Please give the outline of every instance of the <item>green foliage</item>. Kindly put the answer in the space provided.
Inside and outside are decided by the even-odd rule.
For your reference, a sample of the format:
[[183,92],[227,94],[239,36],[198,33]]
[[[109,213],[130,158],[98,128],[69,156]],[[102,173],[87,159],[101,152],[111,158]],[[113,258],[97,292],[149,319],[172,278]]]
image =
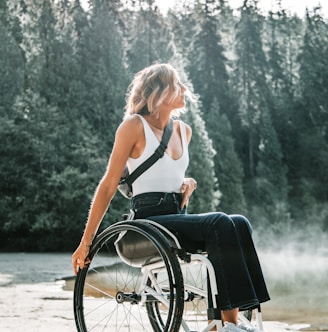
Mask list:
[[229,87],[228,82],[229,78],[226,67],[226,58],[224,54],[224,49],[221,42],[221,36],[218,31],[218,23],[217,14],[220,8],[216,1],[210,0],[198,1],[195,4],[195,10],[194,19],[197,23],[193,28],[194,33],[191,40],[190,50],[188,56],[189,64],[187,68],[196,93],[199,94],[203,109],[207,110],[204,114],[205,121],[208,125],[207,117],[208,111],[213,103],[213,99],[216,98],[219,104],[221,112],[230,115],[231,103]]
[[300,69],[299,94],[296,106],[293,110],[293,116],[292,120],[295,128],[295,136],[297,140],[294,165],[298,165],[295,177],[297,181],[295,188],[292,192],[292,199],[296,202],[298,197],[304,205],[300,205],[310,208],[315,201],[326,202],[328,198],[328,190],[325,184],[328,183],[327,169],[328,167],[328,156],[327,152],[328,138],[328,101],[327,103],[328,83],[327,79],[328,71],[328,60],[327,56],[328,48],[327,38],[328,26],[321,16],[318,8],[312,13],[308,12],[306,18],[306,26],[303,43],[299,56]]
[[11,33],[0,21],[0,96],[1,106],[8,111],[12,105],[16,96],[20,93],[23,87],[24,79],[24,64],[23,53],[19,46],[16,42]]
[[196,105],[189,105],[189,111],[184,116],[187,123],[191,125],[193,133],[189,154],[190,162],[187,176],[195,178],[198,182],[197,190],[194,193],[190,201],[189,213],[201,213],[205,211],[214,211],[219,202],[221,195],[220,191],[218,189],[217,179],[214,170],[214,166],[213,157],[215,152],[212,146],[212,143],[206,132],[205,124],[200,115],[199,110]]
[[245,148],[247,155],[243,156],[243,159],[248,160],[248,164],[245,169],[246,175],[253,179],[255,175],[257,151],[257,146],[259,142],[259,130],[261,113],[264,108],[267,108],[269,91],[267,85],[265,72],[266,64],[266,59],[262,45],[261,35],[262,23],[262,18],[257,11],[256,6],[250,1],[245,1],[241,11],[241,16],[236,28],[236,53],[238,56],[233,74],[234,78],[236,95],[239,101],[238,105],[241,125],[245,130]]
[[[281,7],[266,18],[259,13],[256,1],[244,0],[238,16],[234,16],[225,0],[180,1],[165,17],[158,9],[154,0],[124,1],[89,0],[90,9],[85,12],[79,1],[5,0],[0,2],[0,175],[0,240],[2,249],[19,250],[73,250],[80,238],[94,191],[104,172],[113,143],[115,130],[122,119],[126,90],[133,73],[154,62],[170,62],[176,66],[184,82],[199,95],[199,102],[190,104],[183,118],[192,128],[193,136],[190,146],[190,166],[188,175],[197,178],[198,188],[190,200],[189,212],[203,212],[220,208],[229,213],[244,211],[256,223],[277,234],[309,222],[317,224],[318,229],[327,230],[328,172],[327,132],[328,58],[327,23],[318,8],[308,12],[304,20],[287,14]],[[129,203],[117,194],[101,227],[120,219],[129,207]]]
[[282,155],[280,145],[275,131],[272,125],[270,116],[268,111],[262,111],[260,131],[259,160],[257,166],[256,187],[256,201],[260,202],[263,207],[268,208],[286,202],[287,198],[287,180],[286,176],[287,170],[282,160]]
[[243,177],[244,175],[242,165],[236,152],[230,122],[226,114],[221,114],[219,106],[215,97],[213,103],[207,115],[208,131],[212,133],[213,144],[216,151],[214,158],[215,168],[215,174],[218,179],[220,191],[222,192],[219,208],[224,211],[231,214],[236,212],[241,213],[245,211],[245,200],[243,190]]
[[129,14],[128,20],[126,25],[127,45],[126,54],[128,63],[133,72],[136,72],[156,62],[160,63],[164,62],[168,62],[174,53],[174,46],[172,40],[172,35],[171,30],[164,18],[159,12],[157,7],[153,1],[149,1],[138,10]]
[[[197,100],[195,100],[187,106],[187,112],[182,117],[186,123],[190,125],[192,130],[192,137],[189,148],[189,166],[187,175],[195,178],[198,183],[197,189],[192,195],[188,209],[189,213],[201,213],[207,211],[214,211],[219,203],[220,201],[221,193],[218,188],[217,179],[214,168],[214,162],[213,158],[215,154],[212,142],[208,135],[205,124],[200,111],[201,103]],[[188,79],[185,70],[185,66],[181,57],[177,54],[171,61],[177,69],[181,80],[193,91],[192,85]]]
[[219,23],[218,14],[225,9],[224,3],[211,0],[205,1],[196,1],[194,10],[189,16],[190,21],[198,23],[190,27],[193,34],[189,35],[190,41],[190,50],[188,53],[188,63],[187,67],[194,90],[200,97],[202,114],[209,137],[213,143],[213,147],[216,152],[213,156],[215,177],[217,178],[222,197],[220,201],[220,209],[230,213],[234,211],[242,211],[245,207],[242,184],[243,173],[242,166],[235,151],[229,119],[234,118],[233,105],[231,97],[227,68],[227,60],[224,54],[224,49],[222,43],[221,36],[218,30]]

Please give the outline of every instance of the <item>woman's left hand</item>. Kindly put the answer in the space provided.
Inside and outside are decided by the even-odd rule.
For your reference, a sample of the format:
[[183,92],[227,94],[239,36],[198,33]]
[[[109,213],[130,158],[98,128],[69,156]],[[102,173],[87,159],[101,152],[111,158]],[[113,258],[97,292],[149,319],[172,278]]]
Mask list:
[[183,197],[181,205],[181,209],[188,206],[189,200],[193,192],[197,187],[197,183],[195,179],[191,178],[185,178],[181,187],[180,190],[183,195]]

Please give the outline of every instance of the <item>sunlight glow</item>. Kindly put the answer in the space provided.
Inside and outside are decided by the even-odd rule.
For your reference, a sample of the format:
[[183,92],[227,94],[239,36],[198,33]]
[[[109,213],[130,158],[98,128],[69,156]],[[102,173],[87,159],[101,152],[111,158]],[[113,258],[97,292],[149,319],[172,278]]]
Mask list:
[[[307,6],[310,11],[316,6],[321,5],[322,9],[322,15],[326,18],[328,18],[328,5],[327,0],[281,0],[282,7],[287,10],[287,13],[292,14],[296,14],[300,17],[304,17]],[[258,3],[259,8],[265,13],[269,11],[274,8],[277,1],[273,0],[259,0]],[[167,12],[168,8],[173,7],[176,0],[156,0],[159,7],[163,12]],[[228,0],[229,5],[234,9],[236,9],[242,5],[243,0]]]
[[[323,17],[328,18],[328,4],[327,0],[281,0],[282,8],[286,10],[288,14],[295,14],[303,19],[307,7],[311,12],[315,6],[321,5]],[[258,6],[263,12],[265,14],[276,7],[277,0],[258,0]],[[163,13],[167,12],[169,8],[173,7],[176,1],[181,1],[179,0],[155,0],[158,6]],[[228,0],[229,5],[233,9],[239,8],[242,4],[244,0]],[[86,9],[88,8],[87,0],[81,0],[82,7]]]

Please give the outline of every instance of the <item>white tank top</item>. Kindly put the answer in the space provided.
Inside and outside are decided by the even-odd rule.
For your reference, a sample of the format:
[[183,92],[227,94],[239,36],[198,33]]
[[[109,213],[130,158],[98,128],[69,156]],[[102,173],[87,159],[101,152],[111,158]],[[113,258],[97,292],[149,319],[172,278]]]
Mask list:
[[[183,152],[179,159],[175,160],[170,157],[166,152],[162,158],[161,158],[136,179],[132,185],[133,189],[133,195],[135,196],[142,193],[151,192],[179,192],[185,176],[185,172],[188,166],[189,160],[188,148],[185,125],[182,121],[179,120]],[[130,174],[142,163],[149,157],[152,155],[160,143],[146,120],[140,115],[136,115],[142,120],[146,142],[145,149],[139,158],[128,158],[127,164]]]

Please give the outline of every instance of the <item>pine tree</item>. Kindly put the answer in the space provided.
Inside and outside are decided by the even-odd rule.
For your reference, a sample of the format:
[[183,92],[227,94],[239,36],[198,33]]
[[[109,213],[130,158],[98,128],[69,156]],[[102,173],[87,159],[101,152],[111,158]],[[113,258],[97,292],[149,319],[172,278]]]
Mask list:
[[[56,167],[57,154],[51,141],[54,134],[57,123],[55,113],[58,114],[56,109],[48,106],[44,99],[29,89],[19,97],[17,97],[12,109],[12,121],[8,122],[9,126],[2,132],[2,141],[7,143],[11,148],[2,151],[3,157],[7,162],[3,175],[7,178],[5,184],[8,190],[2,190],[5,199],[10,207],[10,211],[5,211],[6,215],[1,219],[7,221],[4,225],[4,231],[13,231],[17,232],[16,236],[26,236],[30,231],[37,219],[39,214],[51,206],[51,202],[47,201],[46,196],[47,180],[52,169]],[[52,113],[52,122],[48,124],[48,115]]]
[[79,45],[80,49],[79,51],[83,74],[81,78],[84,85],[83,89],[84,97],[81,113],[90,124],[94,132],[100,139],[103,143],[104,153],[108,153],[113,143],[115,131],[123,116],[123,112],[125,92],[128,84],[128,75],[124,61],[122,33],[119,23],[120,21],[119,9],[115,3],[109,3],[103,0],[94,1],[91,9],[89,25],[86,30]]
[[[285,11],[281,8],[275,13],[269,13],[268,24],[268,62],[269,73],[268,80],[272,96],[270,106],[270,114],[263,114],[260,128],[261,138],[259,156],[259,163],[257,167],[257,173],[259,177],[257,181],[261,198],[264,197],[268,205],[280,205],[281,212],[285,213],[288,205],[287,174],[289,160],[293,149],[293,142],[294,138],[291,120],[291,115],[295,100],[293,83],[294,77],[293,59],[291,62],[291,57],[294,51],[290,42],[289,35],[290,31],[288,19]],[[260,179],[265,172],[270,180],[266,183]],[[263,143],[266,141],[271,143],[269,144]],[[263,160],[267,160],[265,166]],[[277,214],[278,218],[282,216]]]
[[[188,173],[185,175],[195,178],[198,183],[197,189],[193,194],[190,200],[190,205],[188,208],[188,212],[193,213],[200,213],[208,211],[215,211],[220,201],[221,193],[218,187],[218,183],[216,178],[213,158],[215,154],[212,141],[209,137],[205,124],[200,111],[201,106],[199,100],[195,100],[187,105],[187,111],[183,114],[182,118],[192,129],[192,139],[189,146],[189,164]],[[191,83],[187,76],[185,68],[186,66],[180,53],[176,53],[170,62],[177,68],[181,81],[188,86],[188,88],[193,92],[193,88]]]
[[[91,2],[88,13],[84,12],[77,0],[73,8],[73,19],[77,37],[76,44],[76,62],[74,78],[70,84],[70,104],[75,114],[79,115],[74,121],[76,129],[79,133],[80,141],[76,144],[82,154],[76,156],[78,164],[90,181],[88,194],[90,198],[84,208],[84,220],[96,185],[104,173],[113,144],[116,130],[123,117],[124,99],[129,80],[129,75],[125,61],[123,35],[124,25],[122,21],[122,4],[118,2],[111,2],[100,0]],[[128,208],[127,204],[118,194],[111,204],[110,213],[106,215],[102,228],[110,223],[121,218]],[[87,158],[81,158],[87,154],[93,157]]]
[[327,55],[328,51],[327,26],[320,13],[320,9],[315,9],[313,13],[308,11],[306,17],[306,27],[303,44],[300,51],[299,58],[300,68],[299,72],[300,78],[300,86],[297,108],[295,108],[292,120],[296,129],[296,138],[297,142],[294,163],[297,167],[295,170],[297,178],[297,184],[292,193],[295,204],[299,203],[304,207],[312,208],[315,201],[322,202],[326,202],[328,197],[327,186],[322,184],[328,181],[327,174],[328,160],[327,149],[328,137],[327,133],[328,115],[328,104],[327,100],[328,86],[328,60]]
[[[99,58],[93,61],[92,50],[86,42],[93,32],[97,35],[108,22],[107,17],[92,23],[90,28],[88,21],[83,27],[83,17],[77,2],[75,4],[75,21],[68,15],[74,10],[68,2],[52,2],[36,0],[26,0],[24,33],[22,42],[27,61],[26,90],[17,101],[12,112],[13,118],[18,119],[5,131],[5,135],[18,144],[14,159],[10,151],[6,151],[6,156],[16,161],[16,170],[25,167],[29,159],[29,167],[24,172],[24,183],[15,181],[10,192],[20,199],[20,203],[12,202],[12,212],[3,219],[8,221],[5,230],[18,231],[23,237],[34,236],[46,230],[49,235],[59,232],[63,234],[70,229],[72,236],[80,235],[81,225],[72,223],[72,219],[84,222],[94,187],[105,168],[114,134],[111,125],[116,127],[123,114],[124,93],[121,92],[126,89],[126,76],[123,70],[123,58],[117,51],[115,40],[121,42],[115,33],[109,44],[115,49],[110,54],[105,51],[99,54]],[[98,129],[99,117],[103,117],[106,127]],[[73,22],[77,22],[77,18],[81,18],[82,24],[74,26]],[[54,245],[49,242],[37,245],[48,247]],[[90,91],[90,78],[94,80],[93,90]],[[85,210],[76,209],[77,205],[85,206]],[[14,176],[5,171],[9,180]],[[110,109],[116,110],[109,116]],[[96,26],[99,31],[91,31]],[[111,78],[113,82],[106,86]],[[90,99],[96,102],[90,105]],[[15,204],[21,204],[19,210]],[[122,72],[118,71],[121,63]],[[103,11],[104,15],[109,12]]]
[[[216,210],[218,206],[228,213],[241,211],[245,208],[243,189],[247,200],[248,214],[256,213],[256,217],[273,221],[286,220],[289,208],[296,223],[324,221],[327,209],[327,130],[328,44],[327,23],[323,18],[319,7],[307,12],[304,20],[286,14],[277,0],[278,9],[266,18],[259,14],[256,0],[244,0],[238,17],[233,15],[225,0],[183,0],[165,16],[157,9],[155,0],[122,1],[90,0],[87,12],[81,6],[81,0],[1,0],[0,5],[0,151],[1,157],[0,170],[3,180],[0,186],[0,248],[13,244],[15,250],[73,250],[81,235],[94,189],[105,169],[112,146],[115,131],[123,116],[124,96],[132,74],[155,61],[172,63],[178,70],[183,81],[200,96],[198,102],[189,104],[183,117],[193,130],[193,137],[189,146],[190,164],[187,175],[195,177],[199,186],[190,199],[189,213]],[[117,195],[101,227],[117,220],[128,210],[128,203]]]
[[256,186],[257,202],[261,202],[261,205],[270,213],[277,205],[286,204],[287,200],[287,179],[286,175],[287,171],[287,167],[283,162],[283,158],[279,141],[275,130],[272,125],[269,112],[266,110],[261,113],[260,139],[259,152],[259,160],[257,166]]
[[[229,119],[234,117],[233,108],[233,104],[230,97],[229,77],[227,72],[226,65],[227,60],[225,57],[220,34],[218,28],[218,18],[224,8],[224,2],[220,1],[206,0],[208,1],[197,1],[194,8],[193,19],[197,23],[193,29],[195,31],[189,48],[188,57],[188,68],[191,80],[197,94],[199,94],[202,108],[202,116],[205,122],[208,134],[217,153],[214,159],[215,166],[214,166],[216,178],[218,178],[220,189],[223,195],[220,209],[231,211],[235,209],[239,210],[244,208],[244,200],[242,188],[243,173],[242,168],[235,151],[231,135],[230,123]],[[230,151],[223,152],[227,147]],[[225,133],[229,137],[223,137]],[[232,159],[236,160],[232,167],[233,163]],[[233,168],[228,169],[227,165]],[[223,130],[221,133],[219,128]]]
[[[242,125],[246,131],[248,137],[247,144],[249,166],[247,170],[248,181],[247,192],[247,199],[253,204],[258,205],[267,210],[268,216],[271,220],[277,206],[286,201],[287,197],[287,190],[286,167],[284,164],[279,139],[273,126],[271,117],[272,97],[267,81],[267,69],[268,67],[262,45],[261,33],[262,31],[262,18],[258,13],[256,1],[249,1],[245,0],[241,12],[241,17],[237,27],[237,39],[238,43],[236,51],[238,55],[237,66],[235,73],[235,79],[239,79],[238,88],[240,99],[240,113]],[[279,68],[273,67],[277,70],[273,73],[282,79],[282,73]],[[280,61],[275,56],[273,52],[270,59]],[[275,52],[277,50],[273,47],[271,51]]]
[[218,15],[220,12],[220,7],[218,1],[214,0],[208,0],[204,1],[196,1],[195,6],[194,13],[197,24],[194,28],[194,33],[188,54],[188,60],[189,64],[187,69],[190,74],[190,78],[194,87],[196,93],[199,94],[204,112],[205,122],[207,123],[206,115],[212,104],[214,97],[217,99],[222,113],[226,113],[230,117],[231,102],[229,86],[228,82],[229,78],[226,67],[226,59],[221,41],[221,37],[218,31]]
[[218,182],[215,174],[213,157],[215,153],[212,142],[209,137],[206,130],[205,124],[200,114],[199,107],[197,104],[192,104],[188,106],[188,111],[184,114],[183,118],[191,127],[193,132],[192,139],[189,150],[189,155],[190,161],[187,175],[195,178],[198,183],[197,189],[193,194],[190,200],[190,206],[187,211],[190,213],[198,213],[210,211],[215,211],[220,202],[221,194],[220,190],[218,188]]
[[296,17],[288,17],[285,11],[281,8],[276,12],[270,12],[267,24],[267,34],[264,38],[267,40],[268,54],[268,82],[272,96],[270,107],[273,125],[277,132],[281,144],[284,157],[288,164],[288,157],[291,152],[294,133],[291,123],[291,111],[295,103],[295,93],[297,84],[297,75],[296,58],[301,42],[299,32],[303,30],[302,22]]
[[188,51],[190,47],[194,33],[195,26],[197,25],[197,20],[193,14],[194,10],[194,4],[192,0],[185,0],[181,1],[176,1],[174,7],[168,11],[167,18],[168,23],[173,33],[175,45],[180,52],[184,54],[186,59],[188,58]]
[[21,32],[20,22],[15,18],[13,8],[9,8],[9,1],[2,1],[0,4],[0,119],[0,151],[1,157],[0,168],[0,172],[2,179],[0,183],[0,241],[3,247],[7,242],[7,227],[10,227],[12,223],[15,223],[17,215],[24,196],[20,185],[26,180],[21,172],[26,172],[26,163],[24,163],[24,170],[17,165],[16,160],[23,154],[22,145],[24,142],[24,138],[18,139],[26,134],[26,128],[19,126],[19,121],[12,110],[16,99],[22,92],[24,85],[24,71],[25,67],[24,54],[19,44],[21,39],[17,37]]
[[[270,13],[267,26],[267,35],[266,39],[268,43],[269,73],[268,80],[272,96],[270,108],[272,120],[272,124],[276,130],[281,147],[282,157],[288,171],[288,202],[290,211],[298,211],[294,207],[294,202],[299,199],[298,178],[299,166],[299,152],[297,148],[300,141],[296,123],[293,114],[294,110],[298,108],[296,101],[296,97],[298,93],[299,80],[298,75],[298,61],[297,56],[302,43],[302,39],[304,27],[303,21],[299,18],[295,16],[287,16],[286,11],[281,8],[280,3],[278,11]],[[282,209],[286,211],[287,204],[280,204]],[[282,217],[277,213],[276,218]]]
[[247,160],[246,175],[252,179],[255,175],[255,171],[257,159],[257,148],[259,141],[259,134],[260,116],[263,109],[268,107],[268,97],[269,91],[266,80],[266,59],[263,50],[261,36],[262,18],[258,13],[256,1],[247,1],[245,0],[241,12],[241,16],[236,28],[236,49],[235,51],[237,58],[234,71],[234,81],[236,92],[236,97],[239,102],[239,111],[242,127],[245,131],[245,137],[239,137],[238,143],[242,143],[246,146],[239,146],[239,151],[247,151],[247,154],[243,156],[243,160]]
[[216,153],[214,157],[215,169],[215,173],[218,179],[219,188],[222,193],[222,196],[220,202],[220,209],[228,213],[233,213],[245,211],[245,200],[243,192],[243,168],[235,149],[230,122],[226,114],[221,114],[217,100],[214,99],[207,116],[208,124],[206,127],[208,131],[212,133],[212,138]]
[[138,3],[134,12],[129,14],[129,20],[125,31],[128,48],[126,49],[127,59],[131,72],[135,73],[136,72],[156,62],[160,63],[167,62],[172,58],[174,51],[173,39],[171,31],[163,16],[158,9],[154,0],[150,0],[144,1],[140,0]]
[[328,80],[327,74],[328,70],[327,66],[328,62],[327,53],[327,46],[328,38],[327,36],[328,26],[321,15],[319,8],[316,8],[312,15],[308,11],[306,18],[307,25],[304,37],[304,44],[301,50],[300,59],[300,74],[301,92],[304,106],[308,108],[311,120],[315,126],[321,127],[322,134],[327,136],[327,126],[325,126],[328,122],[328,102],[326,96],[327,96],[328,86],[327,84]]
[[24,74],[25,64],[24,53],[20,46],[21,38],[21,26],[19,21],[15,15],[19,9],[12,8],[8,8],[7,0],[0,3],[0,111],[1,117],[10,110],[16,96],[22,91],[24,84]]

